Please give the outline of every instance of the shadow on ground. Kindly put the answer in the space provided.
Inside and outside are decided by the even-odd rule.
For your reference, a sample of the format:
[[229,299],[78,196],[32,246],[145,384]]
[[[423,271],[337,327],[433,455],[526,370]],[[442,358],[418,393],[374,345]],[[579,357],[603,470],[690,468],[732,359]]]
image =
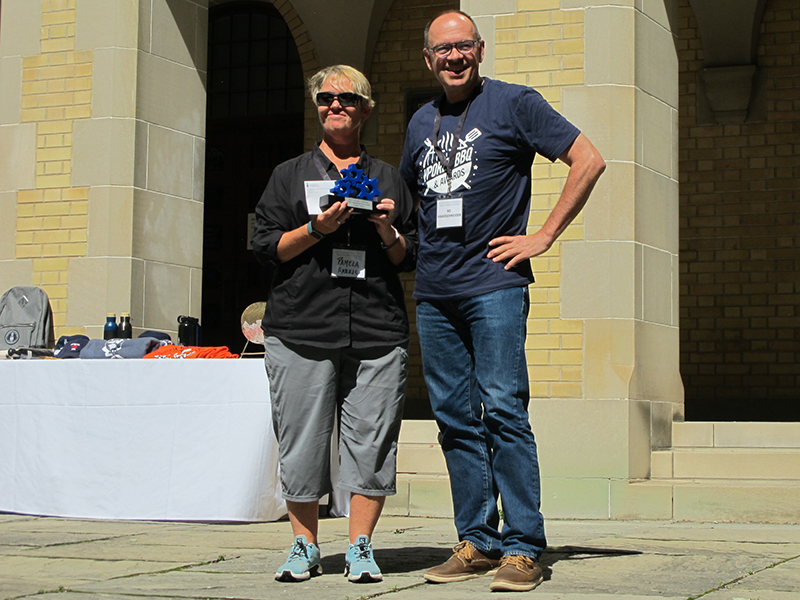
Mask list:
[[[384,574],[405,574],[427,569],[445,562],[452,554],[452,549],[439,547],[406,547],[390,549],[374,549],[374,556]],[[540,561],[545,579],[549,581],[552,571],[551,567],[559,561],[571,561],[604,558],[643,554],[639,551],[608,548],[596,548],[576,546],[561,546],[557,547],[548,547],[543,554]],[[321,559],[321,565],[325,573],[335,572],[343,569],[345,558],[344,552],[326,556]]]
[[643,552],[632,550],[608,548],[596,548],[566,545],[566,546],[548,547],[542,555],[540,562],[545,580],[550,580],[552,573],[552,566],[560,561],[565,561],[582,560],[604,558],[634,555],[639,555]]
[[[404,548],[382,549],[374,549],[374,557],[383,574],[404,574],[430,568],[446,561],[452,554],[452,548],[430,547],[406,547]],[[344,553],[325,556],[320,560],[323,571],[328,573],[342,570],[345,560]]]

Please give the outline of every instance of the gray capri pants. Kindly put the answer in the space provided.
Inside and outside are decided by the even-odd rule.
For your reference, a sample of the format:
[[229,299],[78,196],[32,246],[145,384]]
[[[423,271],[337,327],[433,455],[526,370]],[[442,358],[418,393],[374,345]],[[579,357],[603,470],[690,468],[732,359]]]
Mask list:
[[330,447],[335,420],[339,415],[339,488],[367,496],[388,496],[396,493],[396,453],[403,408],[408,367],[407,347],[342,348],[330,349],[288,343],[269,335],[265,340],[265,362],[270,388],[274,430],[279,443],[282,490],[284,499],[299,502],[313,502],[332,492],[330,472]]

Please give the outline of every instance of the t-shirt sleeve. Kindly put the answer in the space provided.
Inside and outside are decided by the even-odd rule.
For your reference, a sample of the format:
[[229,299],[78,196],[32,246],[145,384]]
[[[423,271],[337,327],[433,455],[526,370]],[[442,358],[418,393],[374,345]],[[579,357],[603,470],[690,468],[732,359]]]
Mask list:
[[528,147],[553,162],[572,144],[581,131],[559,113],[535,90],[528,88],[521,92],[517,99],[514,114],[520,143]]

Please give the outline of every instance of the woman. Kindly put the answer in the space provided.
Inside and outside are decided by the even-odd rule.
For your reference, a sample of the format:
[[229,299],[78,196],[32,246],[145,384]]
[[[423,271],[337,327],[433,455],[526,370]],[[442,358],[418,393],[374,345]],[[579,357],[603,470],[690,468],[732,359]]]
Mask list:
[[[387,496],[395,493],[396,450],[407,376],[408,323],[399,272],[414,269],[418,243],[411,195],[395,168],[369,156],[359,143],[360,130],[374,106],[369,82],[358,70],[340,64],[320,71],[308,81],[322,127],[322,141],[310,152],[277,166],[256,208],[257,225],[252,247],[260,262],[277,266],[262,326],[265,333],[265,363],[271,391],[274,424],[280,450],[282,488],[295,538],[287,560],[275,573],[278,581],[301,581],[321,573],[317,536],[319,499],[332,491],[329,469],[330,440],[336,418],[339,423],[339,488],[350,492],[349,545],[344,572],[352,582],[380,581],[383,577],[372,555],[371,538]],[[340,172],[354,164],[370,179],[376,180],[382,193],[374,212],[354,212],[345,199],[320,209],[320,194],[328,194]]]

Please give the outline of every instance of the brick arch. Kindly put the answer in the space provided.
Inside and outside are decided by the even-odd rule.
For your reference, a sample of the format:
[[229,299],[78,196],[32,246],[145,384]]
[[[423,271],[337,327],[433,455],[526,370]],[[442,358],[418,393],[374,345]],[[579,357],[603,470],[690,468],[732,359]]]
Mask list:
[[[271,4],[280,13],[291,33],[297,47],[304,76],[306,80],[321,68],[315,45],[309,34],[307,26],[289,0],[221,0],[216,6],[238,2],[249,3]],[[315,108],[307,97],[304,118],[304,145],[308,150],[315,142],[317,117]]]
[[[289,0],[265,0],[276,8],[284,19],[291,32],[297,46],[301,61],[304,76],[306,80],[318,71],[321,67],[314,43],[310,36],[306,25]],[[316,142],[316,135],[317,113],[315,108],[307,97],[304,121],[304,146],[308,151]]]

